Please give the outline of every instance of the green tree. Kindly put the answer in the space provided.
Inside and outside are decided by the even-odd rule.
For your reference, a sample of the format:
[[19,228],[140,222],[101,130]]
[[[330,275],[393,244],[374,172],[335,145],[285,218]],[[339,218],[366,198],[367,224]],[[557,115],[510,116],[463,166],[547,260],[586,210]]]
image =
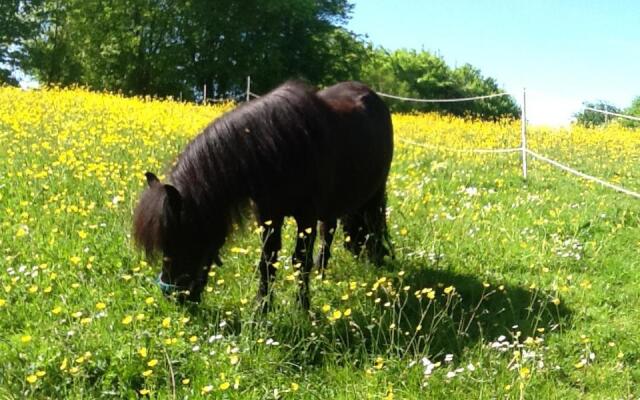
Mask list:
[[21,52],[18,56],[21,69],[35,76],[39,82],[48,83],[70,84],[78,82],[78,78],[80,66],[76,58],[77,55],[71,41],[71,31],[66,19],[69,13],[69,2],[62,0],[45,0],[24,13],[24,19],[38,22],[32,33],[21,41]]
[[640,117],[640,96],[639,96],[635,98],[634,99],[631,104],[625,111],[626,114],[638,117]]
[[36,24],[31,20],[26,18],[33,9],[39,5],[40,0],[2,0],[0,3],[0,84],[6,83],[13,85],[17,85],[17,80],[13,75],[13,71],[18,65],[17,60],[21,50],[20,44],[25,38],[33,35]]
[[[579,125],[590,127],[601,126],[612,120],[612,117],[608,116],[605,114],[595,111],[585,109],[582,111],[574,114],[575,122]],[[608,102],[600,100],[602,101],[590,102],[583,102],[584,107],[616,113],[620,113],[621,110]]]
[[[371,44],[366,50],[366,58],[360,73],[360,79],[378,91],[403,97],[409,97],[417,95],[407,82],[399,80],[396,76],[391,53],[385,49],[380,47],[374,48]],[[403,107],[409,104],[394,101],[389,99],[388,102],[394,110],[399,111]]]
[[367,58],[368,52],[362,38],[354,33],[341,28],[336,28],[324,36],[322,43],[324,47],[323,53],[325,58],[331,61],[322,73],[318,83],[321,85],[330,85],[340,81],[351,80],[362,80],[362,70]]
[[23,67],[44,83],[80,83],[96,89],[120,90],[128,93],[166,95],[198,95],[203,84],[207,84],[217,95],[226,96],[242,92],[245,75],[254,75],[257,92],[264,92],[288,77],[301,77],[316,83],[352,74],[359,70],[358,63],[336,62],[338,48],[355,54],[357,41],[340,26],[347,18],[352,6],[345,0],[273,0],[269,1],[249,0],[244,1],[230,0],[110,0],[44,0],[44,4],[30,14],[32,18],[39,21],[38,33],[24,43]]
[[[457,115],[478,117],[482,118],[493,119],[504,117],[517,118],[520,116],[520,109],[511,96],[503,96],[488,99],[459,103],[451,103],[451,112]],[[452,71],[456,85],[459,89],[460,97],[475,97],[502,92],[495,79],[483,76],[480,70],[468,64],[466,64]]]
[[[201,98],[203,84],[209,87],[209,96],[229,97],[243,95],[246,75],[252,76],[253,92],[265,93],[286,79],[301,78],[320,86],[351,79],[363,80],[377,90],[408,97],[427,98],[454,98],[489,94],[500,91],[494,79],[483,77],[478,69],[468,65],[452,69],[438,56],[425,51],[401,50],[392,52],[374,47],[343,27],[354,6],[347,0],[158,0],[12,0],[19,20],[37,22],[29,33],[18,40],[21,53],[20,66],[42,83],[81,84],[96,89],[165,96],[182,94],[186,98]],[[389,100],[393,111],[437,111],[463,116],[494,118],[517,115],[518,108],[510,97],[464,103],[414,103]]]
[[[327,0],[323,1],[303,0],[278,0],[266,1],[256,0],[236,1],[228,0],[216,3],[216,10],[211,9],[210,0],[194,0],[192,18],[197,21],[193,39],[189,41],[193,45],[192,53],[197,56],[194,63],[194,72],[198,85],[213,82],[219,94],[230,94],[242,92],[245,76],[252,75],[256,93],[265,93],[287,78],[302,78],[314,83],[326,82],[332,76],[345,77],[345,64],[336,62],[336,49],[341,48],[353,51],[354,42],[349,40],[348,33],[338,26],[347,19],[351,7],[346,0]],[[350,71],[358,71],[357,66]],[[213,45],[214,50],[208,50]]]
[[[425,51],[403,50],[389,52],[381,48],[368,50],[368,57],[361,74],[363,80],[379,91],[404,97],[435,99],[447,99],[485,95],[501,92],[494,79],[482,77],[481,71],[467,64],[452,70],[442,58]],[[415,111],[432,112],[442,112],[460,116],[466,116],[489,119],[495,119],[505,117],[518,117],[519,109],[511,97],[506,96],[491,99],[469,102],[435,103],[425,103],[386,99],[393,110],[403,112]]]
[[[624,114],[640,118],[640,95],[634,99],[629,107],[624,110]],[[640,122],[626,119],[621,119],[621,123],[625,126],[632,128],[640,128]]]
[[38,35],[24,42],[25,56],[22,61],[23,68],[37,77],[40,82],[66,85],[76,83],[99,89],[118,90],[126,93],[168,95],[173,94],[185,87],[179,60],[185,57],[176,21],[180,21],[181,2],[168,0],[121,0],[106,2],[99,0],[46,0],[31,16],[40,21]]

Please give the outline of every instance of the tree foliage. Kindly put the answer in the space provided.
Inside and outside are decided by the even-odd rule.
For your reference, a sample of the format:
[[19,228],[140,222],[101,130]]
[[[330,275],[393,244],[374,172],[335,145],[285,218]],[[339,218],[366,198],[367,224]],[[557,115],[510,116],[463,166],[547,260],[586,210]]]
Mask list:
[[[478,96],[502,92],[493,78],[485,78],[478,69],[468,64],[455,68],[449,67],[442,58],[426,51],[400,50],[389,52],[381,48],[369,50],[369,59],[363,68],[362,79],[381,92],[396,94],[403,97],[435,99],[448,99]],[[518,117],[519,109],[511,97],[499,97],[480,101],[448,103],[419,103],[394,100],[389,100],[393,111],[434,111],[448,113],[459,116],[467,116],[494,119],[502,117]]]
[[[207,85],[209,97],[241,96],[245,87],[245,77],[251,75],[253,92],[264,93],[286,79],[300,78],[322,86],[349,79],[362,80],[377,90],[411,97],[448,98],[476,96],[500,92],[496,80],[482,76],[479,70],[469,65],[451,69],[440,56],[424,51],[401,50],[390,52],[373,46],[343,27],[353,7],[348,0],[160,0],[10,0],[13,4],[13,15],[24,21],[33,21],[29,33],[13,34],[20,55],[17,59],[22,69],[44,84],[81,84],[94,89],[120,91],[129,94],[146,94],[201,99],[203,85]],[[519,109],[511,98],[503,97],[479,102],[435,104],[389,102],[395,111],[435,111],[485,118],[516,117]]]
[[0,3],[0,84],[6,84],[17,85],[18,81],[13,75],[13,69],[17,67],[20,50],[19,44],[25,39],[34,35],[37,24],[29,17],[32,10],[40,4],[40,0],[2,0]]
[[[594,111],[585,109],[582,111],[574,114],[575,122],[577,124],[589,127],[603,126],[611,122],[613,122],[627,128],[640,128],[640,122],[625,118],[613,115],[608,115]],[[606,111],[613,113],[631,116],[640,118],[640,95],[632,101],[630,106],[624,109],[619,108],[606,101],[601,100],[593,102],[584,102],[583,105],[585,108],[589,108]]]
[[[589,127],[601,126],[609,122],[612,118],[606,114],[586,109],[573,115],[577,124]],[[584,102],[583,105],[586,108],[590,108],[615,113],[621,113],[621,110],[608,102],[600,100],[595,102]]]
[[314,82],[322,82],[331,76],[345,76],[353,73],[358,67],[333,61],[336,47],[351,45],[350,36],[337,25],[346,19],[351,6],[344,0],[273,0],[268,2],[256,0],[219,0],[214,3],[208,0],[114,0],[107,2],[100,0],[45,0],[41,6],[31,12],[32,17],[39,21],[38,34],[24,42],[23,68],[45,83],[79,83],[94,88],[117,90],[135,94],[176,95],[181,92],[187,96],[196,94],[203,84],[212,85],[218,95],[231,95],[239,92],[246,75],[253,75],[257,84],[256,90],[266,90],[287,77],[302,77]]
[[[624,110],[624,114],[640,118],[640,96],[635,97],[630,106]],[[625,126],[633,128],[640,128],[640,122],[626,119],[624,119],[620,122]]]

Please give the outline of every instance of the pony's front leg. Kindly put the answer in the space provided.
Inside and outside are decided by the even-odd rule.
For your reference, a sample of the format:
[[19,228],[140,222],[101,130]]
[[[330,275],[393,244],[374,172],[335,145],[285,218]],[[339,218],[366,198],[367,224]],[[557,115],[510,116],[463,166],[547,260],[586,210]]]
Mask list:
[[258,302],[262,312],[266,313],[270,308],[273,296],[271,289],[271,285],[275,278],[276,270],[274,263],[277,261],[278,253],[281,248],[281,231],[283,218],[262,221],[262,248],[261,257],[259,262],[260,282],[257,297]]
[[337,219],[328,219],[330,220],[322,221],[319,225],[319,231],[321,243],[319,252],[316,258],[315,263],[319,270],[323,280],[325,276],[325,270],[327,266],[331,253],[330,249],[331,247],[337,224]]
[[298,300],[304,310],[308,310],[310,306],[309,275],[313,265],[313,247],[316,235],[316,220],[304,220],[296,219],[298,228],[296,245],[292,260],[294,266],[299,270],[299,293]]

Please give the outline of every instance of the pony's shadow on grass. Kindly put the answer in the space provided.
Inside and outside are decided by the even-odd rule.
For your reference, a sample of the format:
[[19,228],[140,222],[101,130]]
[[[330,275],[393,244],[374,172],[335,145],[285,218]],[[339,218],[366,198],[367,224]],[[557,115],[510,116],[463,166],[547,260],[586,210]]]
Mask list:
[[422,264],[403,261],[395,263],[395,270],[404,269],[406,273],[394,282],[383,281],[362,304],[347,317],[317,309],[321,306],[316,304],[315,318],[307,319],[284,315],[270,326],[274,336],[291,350],[286,355],[293,364],[320,364],[327,356],[342,359],[352,364],[377,355],[393,355],[401,357],[428,356],[437,359],[447,354],[461,355],[465,349],[480,343],[486,345],[499,342],[503,345],[523,342],[529,337],[533,338],[560,332],[568,326],[572,312],[550,293],[537,289],[482,281],[473,276],[454,273]]

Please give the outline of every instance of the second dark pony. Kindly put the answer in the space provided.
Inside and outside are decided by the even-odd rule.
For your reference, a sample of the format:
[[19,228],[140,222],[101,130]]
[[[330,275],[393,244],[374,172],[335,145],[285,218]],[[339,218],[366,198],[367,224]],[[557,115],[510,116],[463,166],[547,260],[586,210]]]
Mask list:
[[385,189],[393,151],[392,125],[388,108],[374,92],[361,83],[344,82],[320,91],[298,82],[287,82],[261,98],[242,105],[215,120],[187,145],[168,176],[168,183],[162,183],[151,173],[146,174],[148,184],[135,211],[133,232],[135,241],[150,255],[159,252],[163,254],[163,266],[158,282],[164,292],[180,291],[182,300],[198,301],[207,281],[210,266],[214,263],[221,265],[219,253],[234,223],[240,222],[244,206],[251,201],[259,224],[263,227],[258,296],[266,310],[271,299],[269,287],[275,277],[277,256],[281,246],[281,230],[285,216],[294,216],[298,231],[292,264],[299,269],[299,301],[305,309],[309,309],[309,274],[313,264],[313,247],[318,229],[322,242],[315,262],[323,272],[330,257],[330,249],[338,218],[342,220],[348,249],[357,254],[364,249],[372,262],[380,263],[391,251],[387,230],[385,212],[386,204]]

